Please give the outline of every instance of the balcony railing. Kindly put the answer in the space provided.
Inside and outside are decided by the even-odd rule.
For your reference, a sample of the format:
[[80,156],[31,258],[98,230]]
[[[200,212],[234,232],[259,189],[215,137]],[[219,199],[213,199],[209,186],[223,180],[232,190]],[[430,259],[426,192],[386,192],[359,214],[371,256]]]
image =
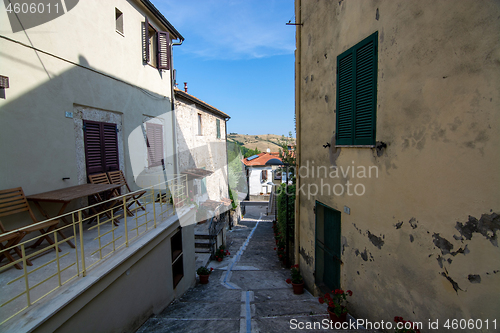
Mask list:
[[[23,257],[0,267],[0,325],[6,322],[63,286],[77,279],[85,278],[87,272],[110,256],[123,249],[149,231],[155,228],[176,213],[176,208],[186,204],[187,184],[186,175],[176,175],[172,180],[129,193],[46,220],[39,223],[54,220],[61,220],[58,228],[48,233],[34,237],[9,248],[1,249],[0,254],[13,251],[17,245]],[[48,235],[54,241],[52,245],[45,241],[36,248],[32,248],[32,244]],[[113,203],[114,206],[89,215],[90,208],[96,209]],[[147,191],[136,201],[129,201],[131,194],[136,194],[141,191]],[[13,268],[17,264],[23,265],[21,270]],[[70,223],[68,224],[61,222],[63,217]],[[12,233],[29,227],[11,230]],[[66,238],[61,237],[58,231],[62,232]],[[32,261],[32,266],[27,265]]]

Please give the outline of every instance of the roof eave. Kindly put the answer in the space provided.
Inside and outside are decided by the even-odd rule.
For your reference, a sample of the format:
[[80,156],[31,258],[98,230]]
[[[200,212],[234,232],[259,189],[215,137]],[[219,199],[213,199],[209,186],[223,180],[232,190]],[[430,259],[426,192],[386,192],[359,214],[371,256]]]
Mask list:
[[226,121],[230,119],[230,116],[223,112],[204,102],[200,100],[195,98],[189,94],[179,89],[175,89],[173,93],[178,94],[184,98],[189,100],[204,107],[210,111],[211,112],[225,119]]
[[175,28],[152,3],[148,0],[140,0],[143,5],[164,25],[168,28],[169,32],[170,32],[178,39],[184,42],[184,38]]

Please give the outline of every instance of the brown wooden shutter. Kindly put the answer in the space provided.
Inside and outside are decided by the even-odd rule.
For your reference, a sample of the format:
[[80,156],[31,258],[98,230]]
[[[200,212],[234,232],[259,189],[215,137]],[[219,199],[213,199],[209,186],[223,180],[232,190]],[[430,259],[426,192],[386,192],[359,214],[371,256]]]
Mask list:
[[118,140],[117,137],[117,125],[115,124],[99,122],[84,120],[83,124],[84,132],[84,140],[86,159],[86,163],[87,175],[116,170],[119,170]]
[[85,146],[86,162],[87,174],[92,174],[96,173],[105,172],[104,167],[103,158],[103,154],[101,142],[101,127],[99,123],[90,121],[84,121],[84,142]]
[[105,171],[112,171],[119,170],[118,142],[117,137],[117,128],[116,124],[103,123],[103,133],[104,151],[105,167]]
[[148,63],[150,59],[149,48],[149,22],[147,18],[146,16],[143,29],[143,34],[142,32],[143,38],[143,45],[142,43],[143,49],[143,58],[144,62]]
[[148,159],[148,163],[149,167],[159,166],[162,165],[163,155],[163,126],[159,124],[147,123],[146,122],[147,143]]
[[158,52],[157,57],[158,65],[158,69],[162,69],[169,70],[170,68],[170,42],[169,33],[167,32],[160,31],[158,32],[157,33],[157,50]]

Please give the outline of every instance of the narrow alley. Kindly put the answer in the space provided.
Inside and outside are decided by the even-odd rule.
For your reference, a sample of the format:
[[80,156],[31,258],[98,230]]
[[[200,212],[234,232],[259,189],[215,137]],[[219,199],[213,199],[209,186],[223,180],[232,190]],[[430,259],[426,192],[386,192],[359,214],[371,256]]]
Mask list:
[[[228,249],[231,254],[221,262],[212,261],[206,266],[214,268],[208,284],[204,285],[199,283],[182,297],[171,304],[160,314],[152,317],[136,332],[140,333],[159,332],[282,332],[299,330],[305,332],[336,332],[336,330],[316,330],[298,329],[300,323],[319,323],[328,318],[326,307],[307,291],[300,295],[293,294],[292,287],[284,281],[290,277],[290,271],[281,265],[276,255],[272,224],[273,216],[265,216],[265,206],[249,206],[246,211],[245,218],[228,233]],[[290,323],[295,318],[297,325]],[[346,330],[338,332],[356,332]]]

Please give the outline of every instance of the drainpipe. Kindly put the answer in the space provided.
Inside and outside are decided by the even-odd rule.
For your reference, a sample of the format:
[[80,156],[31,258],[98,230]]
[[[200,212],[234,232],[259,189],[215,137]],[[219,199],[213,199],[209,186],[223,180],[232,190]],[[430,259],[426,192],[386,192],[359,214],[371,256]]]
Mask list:
[[[299,166],[302,165],[301,160],[300,148],[301,146],[301,32],[302,24],[301,15],[301,0],[296,0],[295,4],[296,22],[300,24],[296,26],[296,41],[295,64],[295,105],[296,127],[296,147],[295,151],[296,157],[296,189],[300,188]],[[299,256],[300,254],[300,223],[301,219],[300,212],[300,194],[297,190],[296,194],[295,209],[295,241],[294,239],[295,247],[295,264],[299,264],[300,260]]]
[[174,145],[174,150],[173,154],[174,160],[174,174],[179,174],[178,159],[178,148],[176,132],[176,127],[177,121],[176,123],[175,106],[174,81],[173,76],[174,69],[173,54],[173,46],[183,45],[184,38],[179,38],[180,42],[175,42],[171,44],[171,53],[170,51],[171,57],[170,75],[171,89],[171,101],[172,123],[172,134]]

